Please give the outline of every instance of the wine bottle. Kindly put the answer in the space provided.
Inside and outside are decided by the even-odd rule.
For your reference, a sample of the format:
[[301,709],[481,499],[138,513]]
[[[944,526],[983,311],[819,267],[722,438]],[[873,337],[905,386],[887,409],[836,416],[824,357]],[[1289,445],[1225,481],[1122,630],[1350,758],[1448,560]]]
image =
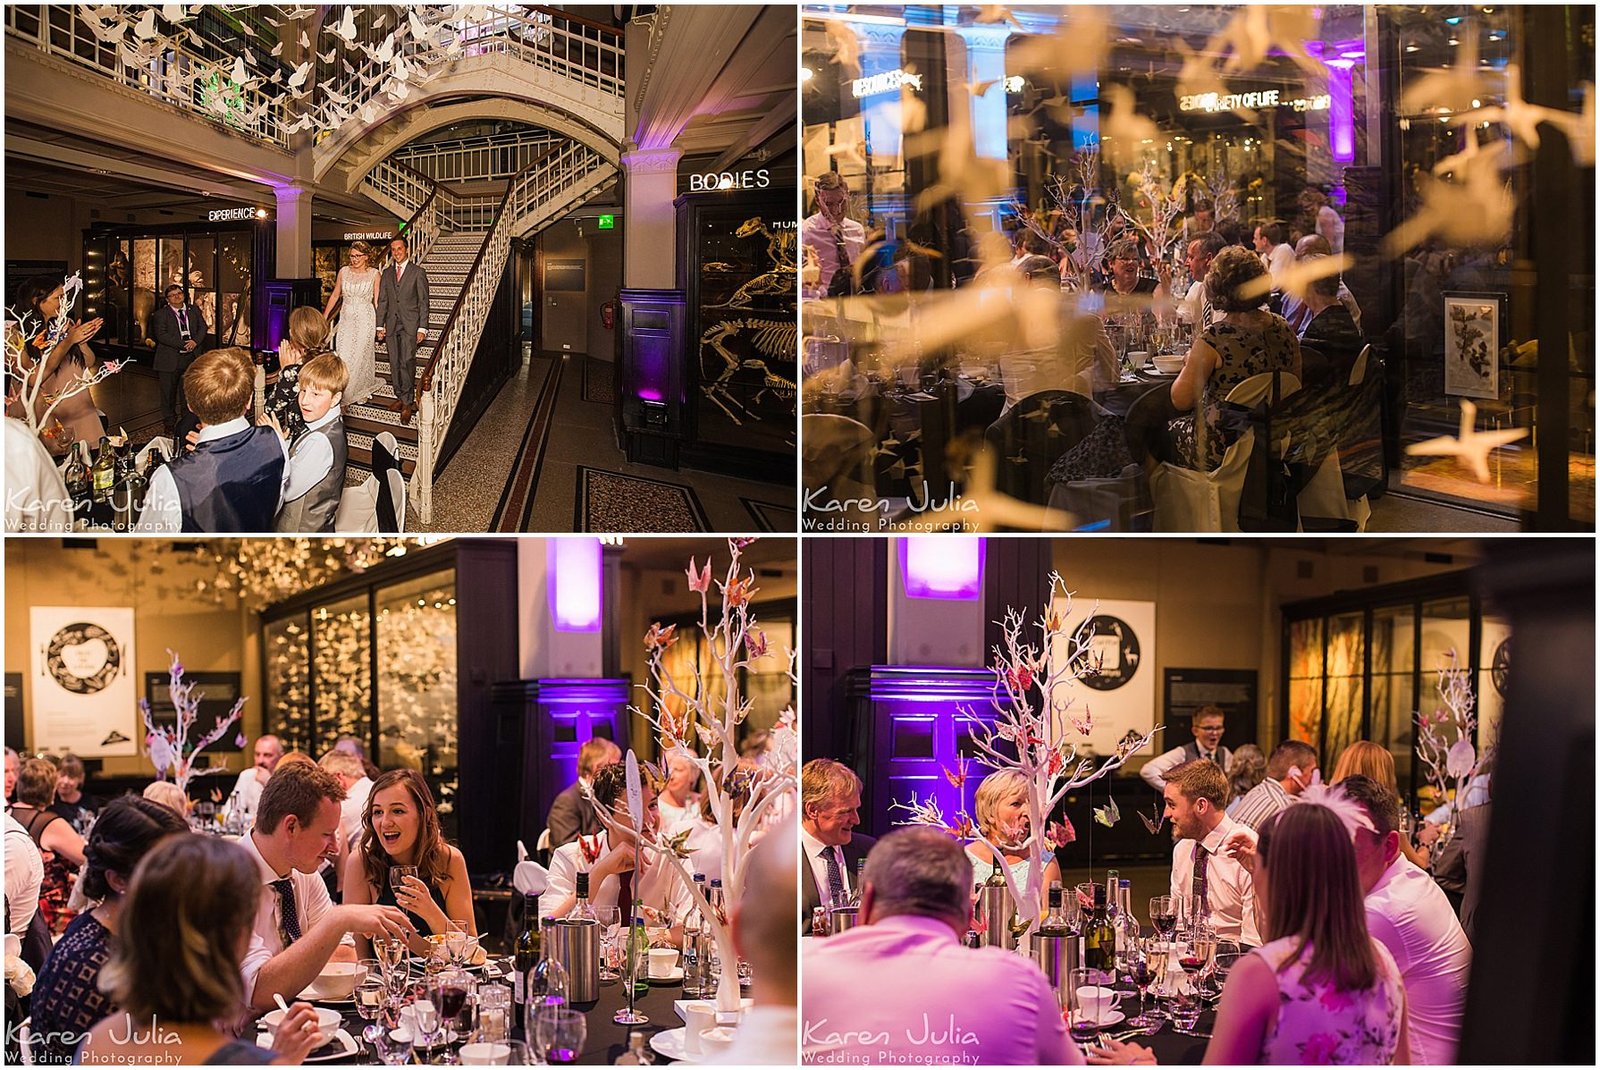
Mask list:
[[1063,908],[1063,890],[1060,882],[1052,882],[1048,892],[1048,910],[1037,931],[1040,937],[1064,937],[1072,935]]
[[646,1046],[644,1033],[636,1030],[629,1033],[628,1044],[628,1050],[616,1059],[613,1065],[654,1065],[654,1054]]
[[1094,888],[1092,909],[1089,917],[1084,924],[1084,949],[1085,967],[1109,972],[1114,966],[1115,938],[1108,919],[1104,885],[1096,884]]
[[526,1001],[530,976],[541,958],[542,942],[537,920],[537,898],[529,897],[526,902],[527,917],[522,930],[516,937],[514,945],[514,1003],[520,1008]]
[[645,924],[645,919],[641,916],[635,916],[632,920],[628,942],[628,960],[627,975],[631,978],[635,994],[641,996],[649,990],[647,965],[650,947],[649,939]]
[[575,920],[599,921],[589,900],[590,890],[590,873],[586,871],[576,872],[576,903],[568,916]]
[[91,473],[92,485],[92,498],[95,503],[105,503],[110,501],[115,484],[115,456],[108,436],[102,435]]
[[86,519],[92,490],[89,465],[84,455],[87,449],[87,443],[80,441],[72,444],[64,478],[76,519]]

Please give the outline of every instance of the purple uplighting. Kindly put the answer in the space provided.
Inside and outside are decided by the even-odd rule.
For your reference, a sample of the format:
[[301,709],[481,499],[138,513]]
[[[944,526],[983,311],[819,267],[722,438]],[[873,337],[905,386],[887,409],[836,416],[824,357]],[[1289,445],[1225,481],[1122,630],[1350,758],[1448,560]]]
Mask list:
[[556,630],[570,632],[595,632],[601,629],[602,603],[602,550],[598,538],[582,536],[566,536],[551,539],[547,546],[549,604]]
[[1353,60],[1341,60],[1328,63],[1328,80],[1330,100],[1330,138],[1331,154],[1334,160],[1343,163],[1351,163],[1355,157],[1355,141],[1353,115],[1353,81],[1352,70]]
[[670,338],[640,332],[636,335],[638,383],[634,391],[635,395],[642,400],[660,402],[665,400],[671,371]]
[[904,591],[908,597],[959,600],[973,600],[981,597],[982,591],[985,549],[983,536],[926,535],[905,537],[899,540],[899,560]]

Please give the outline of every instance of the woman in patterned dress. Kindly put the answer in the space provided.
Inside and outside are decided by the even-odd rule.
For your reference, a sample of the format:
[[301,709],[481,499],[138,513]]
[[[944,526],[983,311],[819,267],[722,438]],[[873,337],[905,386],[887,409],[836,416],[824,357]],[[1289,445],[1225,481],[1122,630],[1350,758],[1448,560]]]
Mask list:
[[[1360,808],[1336,789],[1326,794],[1330,805],[1302,801],[1264,823],[1253,851],[1246,842],[1239,845],[1239,860],[1253,875],[1258,913],[1264,914],[1265,945],[1240,959],[1228,976],[1204,1062],[1228,1064],[1371,1065],[1410,1062],[1404,986],[1388,949],[1369,935],[1352,839]],[[1110,1041],[1090,1052],[1090,1063],[1154,1063],[1149,1048]]]
[[16,788],[16,802],[11,815],[28,833],[38,847],[44,863],[44,879],[40,891],[39,907],[49,925],[52,936],[60,936],[76,914],[68,905],[77,870],[84,862],[84,840],[68,821],[49,809],[54,802],[58,771],[55,765],[46,759],[33,758],[22,765]]
[[[1171,403],[1177,411],[1198,410],[1175,420],[1169,426],[1177,455],[1186,466],[1207,472],[1219,465],[1227,445],[1218,429],[1217,418],[1221,404],[1235,387],[1255,374],[1280,371],[1301,375],[1301,356],[1295,332],[1283,318],[1260,307],[1268,301],[1267,270],[1258,257],[1236,245],[1222,250],[1213,258],[1205,280],[1207,294],[1215,311],[1214,321],[1196,337],[1180,374],[1171,387]],[[1197,424],[1197,415],[1204,415],[1203,423]]]

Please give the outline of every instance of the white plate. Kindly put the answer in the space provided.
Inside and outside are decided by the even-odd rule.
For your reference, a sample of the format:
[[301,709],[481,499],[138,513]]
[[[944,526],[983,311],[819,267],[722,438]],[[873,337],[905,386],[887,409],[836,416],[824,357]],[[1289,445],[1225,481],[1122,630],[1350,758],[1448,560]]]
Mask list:
[[1107,1029],[1115,1026],[1125,1020],[1125,1015],[1119,1011],[1113,1011],[1109,1016],[1104,1019],[1094,1023],[1095,1028],[1100,1029]]
[[684,1047],[686,1039],[686,1027],[675,1028],[677,1029],[658,1031],[650,1036],[650,1045],[653,1050],[663,1057],[679,1062],[694,1064],[700,1062],[701,1055],[688,1053]]
[[[678,999],[673,1002],[674,1011],[680,1019],[687,1022],[685,1010],[686,1006],[691,1003],[715,1003],[715,1000],[696,1000]],[[754,1005],[753,999],[749,997],[743,997],[741,1001],[741,1011],[745,1011]]]
[[[315,1062],[334,1061],[358,1054],[360,1050],[359,1045],[347,1030],[340,1028],[333,1037],[333,1041],[339,1043],[343,1049],[323,1055],[311,1055],[306,1058],[307,1063]],[[257,1045],[264,1048],[270,1048],[272,1041],[270,1035],[262,1031],[257,1038]]]
[[340,999],[321,997],[314,994],[309,987],[297,996],[297,1000],[315,1004],[330,1005],[340,1005],[353,1006],[355,1002],[354,994],[348,997]]
[[680,966],[675,968],[666,975],[662,977],[649,977],[648,981],[653,984],[660,984],[664,985],[678,983],[682,981],[684,976],[684,969]]

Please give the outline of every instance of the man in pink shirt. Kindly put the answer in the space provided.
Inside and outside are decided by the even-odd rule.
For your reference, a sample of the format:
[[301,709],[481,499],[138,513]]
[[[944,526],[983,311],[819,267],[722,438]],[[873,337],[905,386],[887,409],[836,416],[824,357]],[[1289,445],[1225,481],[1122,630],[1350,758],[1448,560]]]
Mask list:
[[862,887],[862,925],[824,940],[803,941],[802,1052],[806,1063],[977,1064],[1082,1064],[1082,1055],[1068,1040],[1055,995],[1039,967],[1023,956],[994,947],[967,949],[960,942],[970,920],[972,867],[960,845],[943,832],[924,828],[899,829],[879,839],[868,856]]

